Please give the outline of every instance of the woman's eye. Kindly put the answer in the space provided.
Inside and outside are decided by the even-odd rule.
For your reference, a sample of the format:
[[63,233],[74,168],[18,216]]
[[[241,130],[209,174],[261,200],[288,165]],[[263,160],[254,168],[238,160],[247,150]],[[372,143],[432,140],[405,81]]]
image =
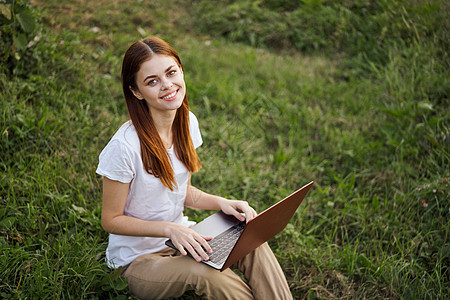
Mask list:
[[157,81],[155,79],[148,81],[148,83],[146,84],[151,85],[155,85]]
[[168,72],[169,77],[170,76],[172,76],[177,72],[175,70],[172,70]]

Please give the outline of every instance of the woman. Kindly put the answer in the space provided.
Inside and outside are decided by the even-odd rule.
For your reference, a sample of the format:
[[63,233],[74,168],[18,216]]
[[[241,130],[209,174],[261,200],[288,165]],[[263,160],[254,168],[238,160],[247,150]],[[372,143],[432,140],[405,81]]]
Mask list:
[[[123,124],[100,154],[97,173],[103,176],[102,226],[110,235],[106,254],[108,266],[112,268],[123,267],[122,273],[128,280],[130,292],[141,298],[158,299],[181,296],[186,290],[191,290],[210,299],[292,299],[285,277],[269,246],[264,244],[235,264],[232,268],[238,268],[245,276],[247,283],[229,269],[220,272],[198,262],[206,260],[212,251],[208,243],[211,237],[203,236],[188,228],[193,224],[183,214],[183,206],[200,209],[219,210],[247,222],[256,216],[256,212],[245,201],[229,200],[202,192],[191,185],[189,176],[199,170],[201,164],[195,150],[202,142],[197,119],[189,110],[181,61],[174,49],[164,41],[154,36],[137,42],[131,46],[125,54],[122,69],[122,86],[131,120]],[[179,251],[166,247],[164,241],[170,238]],[[186,257],[188,251],[196,261]]]

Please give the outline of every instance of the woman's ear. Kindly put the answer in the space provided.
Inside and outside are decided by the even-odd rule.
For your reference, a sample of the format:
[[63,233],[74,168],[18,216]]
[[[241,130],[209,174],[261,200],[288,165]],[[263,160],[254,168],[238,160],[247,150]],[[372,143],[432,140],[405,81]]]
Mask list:
[[130,86],[129,87],[129,88],[133,94],[138,100],[142,100],[144,99],[140,92],[135,90]]

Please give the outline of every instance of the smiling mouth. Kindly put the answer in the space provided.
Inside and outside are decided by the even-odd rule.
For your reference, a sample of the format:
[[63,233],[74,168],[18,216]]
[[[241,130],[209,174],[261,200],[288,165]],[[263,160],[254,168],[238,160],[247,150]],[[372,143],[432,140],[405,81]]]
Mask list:
[[177,95],[178,91],[179,90],[175,90],[175,91],[165,96],[161,97],[161,99],[165,100],[169,100]]

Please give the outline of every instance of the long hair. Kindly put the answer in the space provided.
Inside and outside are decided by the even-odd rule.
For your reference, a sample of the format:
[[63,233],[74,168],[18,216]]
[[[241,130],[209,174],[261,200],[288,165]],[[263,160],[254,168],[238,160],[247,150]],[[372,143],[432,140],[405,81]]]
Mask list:
[[[164,186],[172,190],[176,185],[175,176],[169,155],[158,133],[146,101],[141,101],[135,97],[130,88],[137,90],[136,78],[136,74],[144,62],[149,60],[156,54],[171,56],[182,70],[182,63],[176,51],[166,42],[156,37],[149,37],[133,44],[127,51],[124,57],[122,68],[122,86],[130,118],[136,130],[140,142],[141,154],[143,165],[146,171],[151,174],[160,179]],[[172,128],[174,149],[177,157],[186,167],[192,173],[198,171],[201,167],[201,162],[196,152],[190,135],[189,126],[189,108],[187,96],[185,94],[182,104],[177,110]]]

